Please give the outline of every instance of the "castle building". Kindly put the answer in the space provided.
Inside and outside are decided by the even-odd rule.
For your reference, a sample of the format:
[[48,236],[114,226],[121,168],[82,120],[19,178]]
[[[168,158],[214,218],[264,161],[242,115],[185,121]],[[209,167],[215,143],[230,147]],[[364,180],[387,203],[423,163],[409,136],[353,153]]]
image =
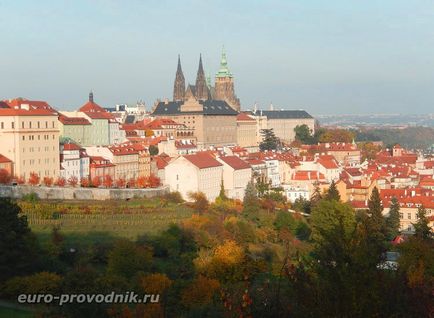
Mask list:
[[212,98],[210,86],[206,78],[201,57],[200,55],[199,64],[195,85],[188,85],[185,90],[185,79],[182,70],[180,59],[178,56],[178,65],[174,84],[173,101],[156,102],[151,115],[158,118],[169,118],[180,124],[185,125],[189,131],[192,131],[197,141],[198,148],[213,146],[235,145],[237,141],[237,123],[236,119],[238,112],[228,104],[227,100],[219,100]]

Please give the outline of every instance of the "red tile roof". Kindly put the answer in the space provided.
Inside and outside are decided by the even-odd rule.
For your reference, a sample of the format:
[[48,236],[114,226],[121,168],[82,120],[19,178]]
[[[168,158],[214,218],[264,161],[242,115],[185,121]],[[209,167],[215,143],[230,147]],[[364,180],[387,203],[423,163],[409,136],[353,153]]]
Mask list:
[[4,101],[9,107],[14,109],[18,108],[22,108],[22,105],[28,105],[33,109],[48,110],[52,112],[58,112],[53,108],[45,101],[39,101],[29,100],[22,98],[17,98],[10,100],[6,100]]
[[251,121],[255,122],[255,119],[251,117],[245,113],[242,112],[238,114],[236,118],[237,121]]
[[114,156],[133,155],[138,154],[138,150],[137,150],[130,144],[124,144],[126,143],[119,145],[114,145],[108,146],[108,148],[112,153]]
[[6,157],[4,155],[0,154],[0,163],[11,163],[12,161]]
[[222,164],[216,160],[213,156],[205,152],[200,152],[195,154],[189,155],[185,155],[184,158],[191,162],[194,165],[200,169],[223,166],[222,165]]
[[224,162],[235,170],[250,169],[251,167],[248,163],[236,156],[223,156],[225,157],[220,157],[219,159]]
[[71,151],[76,150],[81,150],[82,148],[76,144],[74,143],[65,143],[63,146],[63,150]]
[[319,173],[316,171],[296,171],[292,178],[294,180],[300,180],[298,181],[307,180],[325,180],[325,176],[321,173]]
[[334,157],[332,156],[322,156],[318,158],[317,163],[321,165],[327,169],[338,169],[339,167]]
[[62,124],[67,125],[91,125],[91,124],[86,118],[80,117],[68,117],[62,114],[59,115],[59,120]]
[[80,108],[79,111],[83,112],[88,116],[93,119],[100,119],[115,120],[115,119],[112,114],[108,112],[103,108],[97,104],[93,102],[89,101]]

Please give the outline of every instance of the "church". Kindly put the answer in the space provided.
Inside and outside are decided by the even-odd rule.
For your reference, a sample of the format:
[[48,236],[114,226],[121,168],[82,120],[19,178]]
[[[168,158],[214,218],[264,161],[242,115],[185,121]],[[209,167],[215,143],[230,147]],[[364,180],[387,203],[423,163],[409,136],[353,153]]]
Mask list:
[[203,147],[216,146],[235,145],[237,141],[237,124],[236,119],[240,109],[240,100],[235,96],[233,77],[227,66],[226,54],[223,50],[221,61],[221,66],[216,75],[215,87],[211,86],[210,79],[206,79],[201,56],[200,56],[195,85],[190,85],[186,86],[179,55],[173,90],[173,100],[158,101],[154,106],[152,115],[156,117],[170,118],[177,122],[185,125],[194,131],[194,136],[197,140],[197,144],[199,148]]

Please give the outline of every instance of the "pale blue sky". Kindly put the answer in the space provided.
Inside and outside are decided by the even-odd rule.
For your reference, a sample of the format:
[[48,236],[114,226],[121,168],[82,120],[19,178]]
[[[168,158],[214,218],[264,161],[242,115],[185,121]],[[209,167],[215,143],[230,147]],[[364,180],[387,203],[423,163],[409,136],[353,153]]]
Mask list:
[[272,100],[275,107],[289,109],[303,108],[314,114],[335,113],[432,113],[434,100],[434,0],[340,0],[204,1],[117,1],[113,0],[39,1],[0,0],[0,99],[21,96],[34,99],[43,99],[62,110],[76,108],[85,102],[90,89],[94,90],[96,101],[104,106],[144,99],[149,107],[158,98],[171,97],[178,53],[180,53],[187,82],[194,83],[199,54],[203,54],[205,71],[214,75],[218,68],[221,46],[225,44],[230,70],[234,73],[236,90],[244,109],[250,108],[255,101],[265,109]]

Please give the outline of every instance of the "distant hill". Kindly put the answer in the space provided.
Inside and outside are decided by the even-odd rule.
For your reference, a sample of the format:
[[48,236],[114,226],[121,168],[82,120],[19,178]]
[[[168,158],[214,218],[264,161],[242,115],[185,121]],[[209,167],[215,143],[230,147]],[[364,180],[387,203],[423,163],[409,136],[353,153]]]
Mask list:
[[392,145],[398,143],[403,146],[407,148],[416,149],[425,149],[431,147],[434,143],[434,128],[426,127],[409,127],[402,129],[367,129],[355,130],[356,134],[356,141],[382,141],[386,145]]

